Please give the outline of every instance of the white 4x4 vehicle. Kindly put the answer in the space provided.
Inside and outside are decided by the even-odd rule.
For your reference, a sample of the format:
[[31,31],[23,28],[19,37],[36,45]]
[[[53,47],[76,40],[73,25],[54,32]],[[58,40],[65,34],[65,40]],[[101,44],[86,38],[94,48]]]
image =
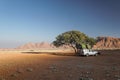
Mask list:
[[100,53],[99,52],[91,50],[92,49],[83,49],[80,51],[80,55],[87,56],[92,55],[96,56]]

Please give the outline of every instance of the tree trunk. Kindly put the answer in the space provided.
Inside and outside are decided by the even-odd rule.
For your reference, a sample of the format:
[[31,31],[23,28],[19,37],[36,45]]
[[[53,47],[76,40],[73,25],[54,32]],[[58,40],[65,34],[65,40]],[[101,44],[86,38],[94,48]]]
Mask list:
[[75,53],[76,54],[77,54],[77,50],[76,47],[72,46],[70,46],[74,49]]

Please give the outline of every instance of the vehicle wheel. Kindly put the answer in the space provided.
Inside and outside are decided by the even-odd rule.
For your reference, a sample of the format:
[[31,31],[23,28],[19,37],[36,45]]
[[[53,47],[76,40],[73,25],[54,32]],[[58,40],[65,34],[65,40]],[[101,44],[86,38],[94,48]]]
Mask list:
[[86,56],[87,57],[90,55],[87,53]]
[[95,54],[96,57],[98,54]]
[[100,51],[99,53],[98,51],[98,55],[101,55]]

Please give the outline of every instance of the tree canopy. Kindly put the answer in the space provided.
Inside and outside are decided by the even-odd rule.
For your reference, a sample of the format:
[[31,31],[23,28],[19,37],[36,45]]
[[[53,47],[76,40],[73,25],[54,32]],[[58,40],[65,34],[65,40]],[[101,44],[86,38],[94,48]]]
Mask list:
[[73,30],[72,31],[68,31],[61,34],[57,36],[55,41],[53,41],[53,44],[57,47],[64,45],[68,45],[72,47],[72,49],[73,47],[76,53],[76,49],[86,48],[86,44],[87,45],[93,46],[95,43],[95,39],[87,36],[87,35],[79,31]]

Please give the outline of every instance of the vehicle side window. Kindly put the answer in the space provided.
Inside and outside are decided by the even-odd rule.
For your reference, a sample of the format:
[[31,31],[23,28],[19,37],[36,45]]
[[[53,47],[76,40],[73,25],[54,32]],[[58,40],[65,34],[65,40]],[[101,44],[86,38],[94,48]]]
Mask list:
[[89,50],[89,52],[94,52],[91,50]]

